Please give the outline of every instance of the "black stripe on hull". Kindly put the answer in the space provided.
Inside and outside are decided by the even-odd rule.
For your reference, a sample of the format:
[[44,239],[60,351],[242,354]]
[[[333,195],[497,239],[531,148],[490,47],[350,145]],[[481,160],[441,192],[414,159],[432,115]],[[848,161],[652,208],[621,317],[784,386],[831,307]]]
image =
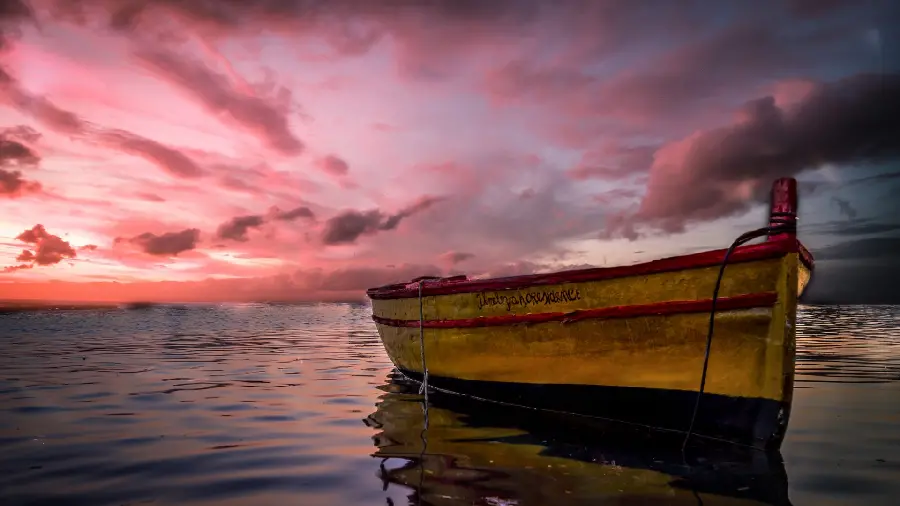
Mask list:
[[[687,432],[698,392],[647,388],[554,384],[535,384],[466,380],[430,375],[428,379],[429,387],[490,401],[590,417],[600,418],[659,429]],[[698,436],[712,438],[763,449],[776,449],[780,447],[787,427],[790,405],[768,399],[735,397],[703,393],[692,434]],[[416,381],[422,382],[422,373],[400,370],[404,375]]]

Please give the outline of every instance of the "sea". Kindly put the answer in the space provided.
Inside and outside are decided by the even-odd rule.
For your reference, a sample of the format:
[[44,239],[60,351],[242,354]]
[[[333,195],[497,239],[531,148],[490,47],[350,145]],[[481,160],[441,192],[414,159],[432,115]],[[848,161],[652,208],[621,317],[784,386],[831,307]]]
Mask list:
[[802,306],[798,324],[797,375],[790,426],[780,452],[711,447],[679,449],[656,441],[654,434],[624,432],[605,424],[481,402],[433,392],[426,396],[395,372],[379,340],[368,304],[293,304],[163,305],[131,309],[25,311],[0,314],[0,505],[422,505],[817,505],[897,505],[900,494],[900,306]]

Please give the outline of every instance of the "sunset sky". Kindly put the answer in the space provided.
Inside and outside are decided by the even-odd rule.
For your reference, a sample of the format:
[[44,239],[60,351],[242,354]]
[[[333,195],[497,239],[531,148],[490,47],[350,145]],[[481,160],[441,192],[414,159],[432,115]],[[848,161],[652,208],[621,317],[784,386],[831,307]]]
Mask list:
[[634,1],[268,0],[264,1],[18,0],[1,2],[0,20],[0,299],[107,300],[228,300],[360,298],[365,288],[427,274],[506,275],[586,266],[620,265],[729,245],[742,232],[765,224],[769,186],[777,177],[794,176],[800,181],[800,237],[818,260],[810,300],[846,302],[898,302],[900,222],[896,197],[900,184],[900,3],[887,1]]

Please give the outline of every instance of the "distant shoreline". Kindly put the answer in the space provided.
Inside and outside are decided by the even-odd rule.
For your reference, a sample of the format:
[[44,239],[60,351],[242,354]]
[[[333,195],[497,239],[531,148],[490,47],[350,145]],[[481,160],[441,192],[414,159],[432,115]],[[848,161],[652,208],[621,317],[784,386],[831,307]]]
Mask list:
[[364,302],[356,300],[336,301],[243,301],[226,302],[204,301],[176,302],[161,302],[141,301],[119,302],[63,301],[21,300],[0,300],[0,313],[13,313],[35,311],[51,311],[58,310],[62,311],[79,310],[114,310],[121,309],[125,310],[146,309],[158,306],[199,306],[241,304],[295,305],[304,305],[324,303],[332,303],[359,304]]
[[122,304],[108,303],[78,302],[60,302],[38,301],[0,301],[0,313],[6,313],[32,311],[51,310],[93,310],[116,309],[121,308]]

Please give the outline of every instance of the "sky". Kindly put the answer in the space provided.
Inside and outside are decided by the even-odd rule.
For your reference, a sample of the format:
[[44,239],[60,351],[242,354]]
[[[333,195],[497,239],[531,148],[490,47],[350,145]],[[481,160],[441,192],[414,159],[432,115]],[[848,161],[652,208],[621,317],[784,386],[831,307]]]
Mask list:
[[776,177],[796,177],[800,183],[800,238],[817,259],[808,302],[900,303],[894,284],[900,280],[900,220],[895,196],[900,186],[900,6],[896,2],[823,0],[681,1],[391,0],[384,1],[242,0],[7,0],[0,9],[0,299],[210,301],[360,299],[368,287],[429,275],[499,276],[594,266],[623,265],[726,246],[741,233],[766,224],[768,192]]

